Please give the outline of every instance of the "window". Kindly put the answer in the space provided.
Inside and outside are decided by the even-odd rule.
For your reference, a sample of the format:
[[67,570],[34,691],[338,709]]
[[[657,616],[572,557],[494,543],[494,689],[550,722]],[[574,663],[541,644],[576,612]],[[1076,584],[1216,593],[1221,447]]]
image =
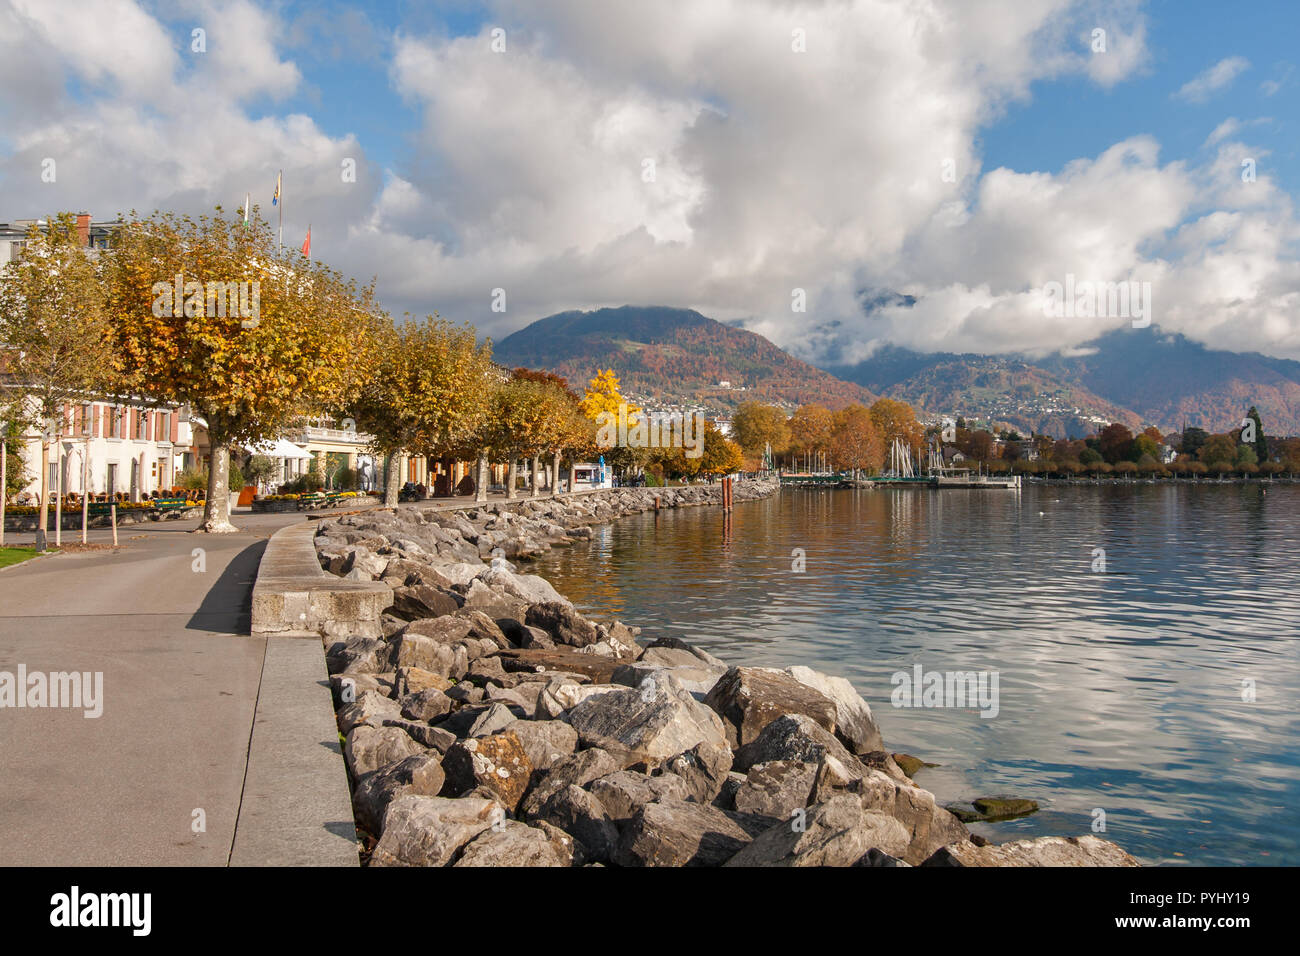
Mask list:
[[159,442],[170,442],[171,438],[171,412],[159,412],[157,419],[157,428],[155,440]]
[[93,431],[93,424],[94,406],[89,403],[81,405],[80,412],[80,434],[83,436],[90,436]]
[[115,406],[108,409],[109,425],[108,432],[110,437],[117,439],[121,439],[123,435],[125,409],[119,406]]
[[135,410],[136,419],[135,440],[145,440],[147,436],[148,414],[145,410]]

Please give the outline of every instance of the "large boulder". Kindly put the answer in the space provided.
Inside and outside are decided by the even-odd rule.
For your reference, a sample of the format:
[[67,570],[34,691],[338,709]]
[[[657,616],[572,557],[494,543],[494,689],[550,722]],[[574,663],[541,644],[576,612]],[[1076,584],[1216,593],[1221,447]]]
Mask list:
[[432,687],[404,696],[397,701],[402,716],[410,720],[430,722],[450,712],[452,705],[452,700],[442,690]]
[[757,764],[786,760],[819,764],[819,784],[825,786],[847,786],[867,773],[867,769],[853,756],[835,736],[811,718],[803,714],[793,714],[780,717],[766,725],[756,739],[735,750],[734,769],[745,771]]
[[464,846],[454,867],[564,867],[570,865],[571,850],[567,858],[557,849],[549,835],[544,831],[513,820],[506,820],[502,825],[488,828]]
[[786,670],[792,677],[831,700],[835,707],[835,733],[856,755],[883,749],[883,741],[868,704],[856,691],[851,683],[845,678],[827,675],[803,666],[792,666]]
[[625,663],[617,667],[611,678],[613,682],[632,687],[639,687],[647,679],[658,680],[665,674],[669,675],[685,689],[698,699],[703,700],[726,672],[726,667],[716,668],[701,664],[667,666],[641,661]]
[[345,705],[338,711],[337,720],[340,732],[347,735],[356,727],[363,725],[374,727],[382,727],[385,719],[397,718],[401,716],[401,706],[377,690],[366,690],[359,695],[354,702]]
[[585,619],[568,602],[550,601],[531,605],[527,610],[523,623],[528,626],[538,627],[550,634],[557,643],[578,647],[596,643],[601,638],[594,625]]
[[684,781],[674,774],[668,773],[652,776],[625,770],[594,780],[589,787],[589,792],[598,799],[611,819],[618,825],[628,821],[643,807],[651,802],[665,798],[687,799],[690,795]]
[[695,802],[709,804],[714,802],[725,784],[732,768],[732,753],[727,746],[703,742],[690,750],[675,756],[666,763],[665,769],[682,779],[690,796]]
[[357,823],[365,830],[373,835],[381,834],[386,809],[396,799],[405,795],[437,796],[443,787],[444,777],[438,752],[428,752],[414,755],[363,776],[357,782],[353,795],[353,802]]
[[500,587],[507,594],[528,604],[555,603],[572,606],[570,602],[556,591],[550,583],[540,576],[517,574],[504,568],[492,568],[481,575],[480,579],[485,585]]
[[583,787],[592,781],[623,769],[628,765],[627,759],[598,748],[590,748],[559,758],[545,773],[540,775],[527,795],[522,807],[523,813],[531,820],[552,795],[570,785]]
[[836,726],[836,705],[829,698],[783,671],[771,668],[732,667],[718,680],[705,699],[705,703],[717,712],[724,721],[728,740],[734,748],[754,741],[770,722],[786,715],[799,714],[807,716],[829,732],[834,733]]
[[535,771],[547,771],[562,759],[574,753],[578,745],[578,734],[569,724],[558,720],[518,720],[509,728],[519,738]]
[[402,586],[394,589],[392,610],[397,616],[410,620],[432,618],[452,614],[462,606],[463,601],[452,591],[425,584],[419,584],[411,586]]
[[543,803],[536,816],[538,820],[548,822],[569,834],[581,845],[584,856],[592,862],[609,862],[613,857],[619,838],[618,830],[602,803],[595,795],[573,784],[555,792]]
[[621,866],[717,866],[732,858],[750,842],[751,836],[742,826],[723,811],[714,807],[669,797],[644,805],[624,828],[613,860]]
[[1049,836],[994,845],[977,846],[968,840],[942,847],[922,863],[923,866],[978,867],[1138,867],[1140,863],[1116,844],[1091,835],[1068,837]]
[[644,683],[638,688],[622,688],[587,698],[569,710],[568,721],[578,733],[583,745],[624,753],[652,762],[664,761],[703,743],[716,748],[726,748],[726,738],[722,723],[714,712],[697,701],[674,681],[669,678]]
[[346,764],[355,779],[416,754],[423,753],[425,749],[401,728],[388,726],[374,727],[362,724],[355,727],[347,734],[344,750]]
[[331,644],[326,653],[327,671],[331,674],[346,673],[367,674],[381,673],[389,670],[392,649],[385,641],[364,637],[350,637]]
[[495,825],[504,827],[505,813],[501,805],[495,800],[474,796],[458,799],[412,795],[407,794],[394,800],[386,811],[382,835],[371,856],[370,866],[444,866],[450,863],[460,849],[480,834]]
[[461,796],[482,787],[494,793],[505,807],[512,812],[517,808],[528,786],[532,771],[532,765],[518,737],[510,730],[482,738],[461,740],[451,746],[443,758],[442,765],[447,778],[444,793],[450,796]]
[[910,840],[906,829],[891,816],[875,811],[866,811],[852,794],[840,794],[804,813],[797,810],[795,818],[776,824],[726,862],[725,866],[785,866],[800,867],[823,866],[853,866],[873,848],[891,855],[900,855]]
[[734,793],[733,806],[737,812],[766,816],[785,821],[797,810],[805,808],[813,801],[818,773],[818,764],[792,760],[778,760],[751,766],[744,781]]
[[938,805],[933,794],[909,783],[901,782],[877,770],[868,770],[862,778],[850,784],[849,789],[857,794],[862,806],[866,809],[887,813],[902,823],[909,833],[909,845],[901,856],[909,864],[916,865],[927,859],[943,846],[967,840],[969,832],[963,823],[947,810]]

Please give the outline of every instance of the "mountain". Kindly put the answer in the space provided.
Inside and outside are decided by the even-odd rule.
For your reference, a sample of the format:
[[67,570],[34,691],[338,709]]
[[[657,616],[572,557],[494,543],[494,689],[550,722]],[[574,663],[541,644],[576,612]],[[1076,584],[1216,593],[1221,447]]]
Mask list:
[[1141,414],[1098,395],[1085,386],[1035,366],[1022,357],[947,353],[925,354],[891,346],[878,351],[870,360],[850,366],[825,365],[827,371],[914,406],[922,418],[964,417],[978,424],[1013,428],[1024,433],[1044,433],[1060,437],[1093,434],[1099,425],[1117,421],[1135,429],[1144,426]]
[[1249,353],[1235,353],[1209,349],[1180,336],[1151,328],[1117,330],[1067,354],[1056,354],[1043,358],[944,353],[924,354],[894,347],[881,348],[872,358],[854,365],[824,365],[827,371],[889,396],[905,400],[930,415],[953,414],[1055,435],[1077,437],[1094,432],[1099,422],[1120,421],[1132,429],[1152,424],[1167,432],[1191,425],[1222,432],[1238,425],[1251,404],[1258,408],[1268,434],[1300,435],[1300,363]]
[[523,366],[556,372],[579,388],[600,370],[611,368],[618,374],[625,394],[642,401],[666,404],[702,405],[716,411],[731,412],[742,402],[751,400],[792,407],[816,401],[833,409],[855,402],[870,404],[877,397],[866,388],[839,379],[788,354],[758,334],[721,323],[692,310],[658,307],[625,306],[584,312],[570,311],[542,318],[493,345],[494,360],[507,366]]

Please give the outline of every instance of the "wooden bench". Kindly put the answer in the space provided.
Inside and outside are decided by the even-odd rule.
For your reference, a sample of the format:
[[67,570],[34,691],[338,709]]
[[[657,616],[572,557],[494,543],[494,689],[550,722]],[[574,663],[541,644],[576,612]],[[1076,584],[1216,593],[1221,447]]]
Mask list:
[[163,513],[180,511],[196,506],[186,498],[157,498],[153,500],[153,505],[156,510]]

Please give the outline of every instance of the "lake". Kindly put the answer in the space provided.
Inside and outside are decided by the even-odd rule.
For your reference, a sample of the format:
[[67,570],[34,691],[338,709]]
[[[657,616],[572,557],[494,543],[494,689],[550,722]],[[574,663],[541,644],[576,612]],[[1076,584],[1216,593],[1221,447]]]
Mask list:
[[[1088,833],[1104,811],[1104,833],[1146,864],[1300,865],[1300,755],[1296,711],[1300,685],[1300,486],[1191,485],[1091,487],[1031,485],[1019,490],[785,490],[770,499],[738,504],[729,519],[716,507],[631,516],[594,531],[593,541],[546,555],[535,568],[590,616],[642,626],[642,641],[670,634],[698,644],[734,665],[804,665],[849,678],[871,706],[889,748],[940,765],[917,772],[916,781],[946,804],[989,795],[1037,799],[1040,812],[1013,822],[971,825],[994,841]],[[894,707],[895,674],[912,675],[917,664],[926,672],[985,672],[998,678],[997,713],[976,706]]]

